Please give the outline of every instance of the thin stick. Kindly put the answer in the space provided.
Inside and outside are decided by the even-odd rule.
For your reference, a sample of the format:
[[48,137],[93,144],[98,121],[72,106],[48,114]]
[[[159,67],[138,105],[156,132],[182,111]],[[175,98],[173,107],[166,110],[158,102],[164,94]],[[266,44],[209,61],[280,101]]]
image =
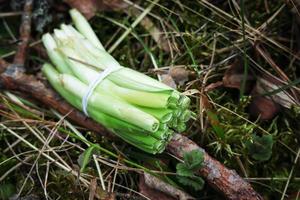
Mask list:
[[19,12],[12,12],[0,13],[0,18],[2,18],[16,16],[22,15],[24,13],[21,11]]
[[96,155],[93,155],[93,157],[96,167],[98,174],[101,184],[103,190],[105,191],[106,190],[104,181],[101,170],[100,166],[97,159]]
[[297,164],[299,156],[300,156],[300,149],[299,147],[297,154],[297,155],[294,161],[292,168],[288,177],[288,179],[286,183],[285,187],[282,194],[281,200],[284,200],[285,199],[285,195],[287,190],[292,176],[295,168]]
[[19,43],[17,52],[14,58],[14,64],[19,65],[24,65],[26,57],[27,52],[27,48],[29,43],[31,31],[31,20],[32,8],[33,0],[26,0],[24,7],[24,11],[22,17],[22,23],[20,27],[20,38],[21,42]]

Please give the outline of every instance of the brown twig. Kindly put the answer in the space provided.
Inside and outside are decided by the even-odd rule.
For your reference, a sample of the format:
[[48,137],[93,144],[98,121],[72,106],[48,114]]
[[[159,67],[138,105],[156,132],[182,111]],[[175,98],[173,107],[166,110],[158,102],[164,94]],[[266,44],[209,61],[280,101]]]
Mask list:
[[4,12],[0,13],[0,18],[11,17],[21,15],[24,13],[22,12],[9,12],[3,13]]
[[26,58],[28,46],[30,38],[31,30],[31,22],[32,6],[33,0],[26,0],[24,7],[24,11],[22,17],[22,24],[21,24],[19,32],[20,32],[20,40],[18,47],[17,52],[14,58],[14,62],[12,62],[16,65],[24,65]]
[[254,42],[253,44],[254,46],[257,51],[270,65],[284,81],[289,81],[289,78],[288,77],[275,62],[271,57],[269,53],[263,48],[258,44],[254,45]]

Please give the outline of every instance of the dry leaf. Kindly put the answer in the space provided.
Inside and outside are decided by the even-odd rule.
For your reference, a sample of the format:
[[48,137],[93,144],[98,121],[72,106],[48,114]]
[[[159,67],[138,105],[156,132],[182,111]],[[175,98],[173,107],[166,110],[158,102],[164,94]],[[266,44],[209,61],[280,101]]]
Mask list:
[[184,83],[188,81],[188,79],[190,72],[183,67],[178,66],[174,66],[169,69],[169,74],[177,84],[181,86],[185,84]]
[[161,77],[162,81],[161,79],[161,82],[175,89],[177,88],[177,86],[173,78],[168,74],[162,74]]
[[223,82],[222,81],[218,81],[213,83],[212,83],[205,87],[205,92],[208,92],[216,89],[223,86]]
[[65,0],[63,1],[70,5],[70,7],[75,8],[78,10],[88,19],[92,18],[94,16],[98,9],[97,4],[97,0]]
[[[242,82],[244,78],[244,68],[241,59],[236,59],[234,63],[231,66],[231,67],[227,69],[224,75],[223,80],[223,85],[226,87],[240,89]],[[251,86],[253,85],[254,81],[254,77],[249,73],[247,77],[246,83],[245,92],[247,92],[251,91]]]
[[298,104],[296,99],[294,99],[292,93],[288,90],[282,90],[272,94],[273,91],[280,89],[284,85],[280,81],[268,75],[266,75],[257,78],[256,84],[252,92],[252,95],[254,98],[250,105],[250,114],[257,118],[259,115],[262,120],[267,120],[271,119],[276,116],[280,109],[280,105],[286,108],[290,108],[294,105]]
[[267,94],[281,88],[284,86],[281,82],[269,76],[262,76],[264,77],[259,77],[257,80],[256,85],[254,89],[256,94],[265,95],[266,98],[270,99],[284,107],[289,108],[293,107],[292,106],[297,104],[297,100],[294,99],[292,93],[287,89],[279,91],[274,94],[270,95]]
[[181,66],[175,66],[173,67],[172,67],[168,70],[167,74],[163,74],[161,75],[162,79],[162,82],[171,87],[175,89],[176,89],[178,85],[181,86],[183,86],[188,79],[190,72],[183,67]]
[[267,98],[263,97],[255,97],[250,104],[249,109],[250,114],[255,118],[260,117],[261,120],[269,120],[275,117],[279,111],[280,109],[279,105],[273,101]]
[[93,17],[96,13],[97,11],[114,10],[119,10],[127,8],[129,6],[124,1],[120,0],[64,0],[70,7],[78,9],[81,13],[83,13],[86,18],[89,19]]
[[206,94],[202,94],[204,95],[200,95],[200,106],[203,111],[207,110],[211,110],[212,108],[212,107],[211,103],[210,103],[208,98]]

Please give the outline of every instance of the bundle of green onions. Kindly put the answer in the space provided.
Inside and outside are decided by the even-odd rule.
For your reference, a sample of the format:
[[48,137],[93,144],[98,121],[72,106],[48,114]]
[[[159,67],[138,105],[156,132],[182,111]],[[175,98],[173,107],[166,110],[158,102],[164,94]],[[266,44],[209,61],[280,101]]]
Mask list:
[[[190,102],[189,98],[170,87],[160,82],[134,70],[121,66],[104,48],[87,21],[77,10],[73,9],[70,13],[76,29],[73,26],[62,24],[60,29],[55,29],[53,34],[47,33],[41,38],[46,49],[49,57],[53,64],[45,63],[42,70],[50,83],[60,95],[76,108],[84,112],[93,119],[103,125],[125,141],[149,153],[161,153],[172,136],[174,131],[183,132],[186,128],[186,122],[190,119],[191,113],[188,109]],[[86,99],[86,108],[83,103]],[[98,78],[99,82],[94,83]],[[89,86],[94,84],[94,88]],[[99,79],[99,75],[103,77]]]

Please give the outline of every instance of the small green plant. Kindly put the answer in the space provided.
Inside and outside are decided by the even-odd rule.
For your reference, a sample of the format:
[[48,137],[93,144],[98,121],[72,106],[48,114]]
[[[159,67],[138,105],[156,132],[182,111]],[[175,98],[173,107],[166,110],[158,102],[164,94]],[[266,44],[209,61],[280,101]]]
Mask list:
[[80,155],[78,159],[78,162],[80,166],[81,167],[80,172],[83,172],[86,168],[87,166],[90,162],[92,158],[93,154],[97,153],[99,152],[97,148],[97,145],[95,144],[93,144],[84,151],[83,154]]
[[180,183],[186,186],[191,186],[196,190],[200,190],[202,189],[204,185],[204,181],[202,178],[195,175],[195,172],[201,168],[204,160],[204,153],[199,150],[194,150],[184,154],[184,163],[178,163],[176,167],[177,174],[178,174],[177,178]]
[[258,135],[253,135],[251,140],[250,140],[246,142],[246,146],[252,158],[258,161],[265,161],[269,160],[272,154],[273,140],[273,139],[272,135],[263,135],[262,137],[256,136]]

